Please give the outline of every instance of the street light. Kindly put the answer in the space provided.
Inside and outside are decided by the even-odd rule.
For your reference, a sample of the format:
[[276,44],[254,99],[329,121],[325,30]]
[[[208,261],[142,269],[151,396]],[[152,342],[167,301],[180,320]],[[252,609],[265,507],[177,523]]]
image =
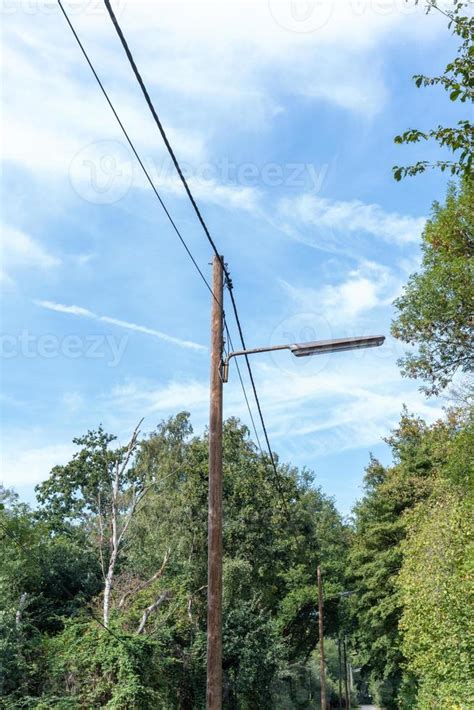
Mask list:
[[224,360],[223,353],[224,318],[223,313],[223,270],[224,258],[216,255],[213,260],[212,306],[211,321],[211,349],[210,404],[209,437],[209,488],[208,511],[208,605],[207,628],[207,675],[206,704],[207,710],[221,710],[222,706],[222,445],[223,423],[223,383],[228,381],[229,362],[232,358],[242,355],[289,349],[296,357],[301,357],[332,352],[338,352],[382,345],[385,339],[383,336],[376,336],[319,341],[306,343],[296,343],[231,352]]
[[284,350],[290,350],[295,357],[305,357],[320,354],[340,352],[380,346],[384,343],[385,336],[378,335],[376,336],[365,336],[349,338],[345,338],[279,345],[237,351],[229,353],[222,364],[222,379],[225,384],[228,380],[229,362],[234,357],[265,352],[270,352]]

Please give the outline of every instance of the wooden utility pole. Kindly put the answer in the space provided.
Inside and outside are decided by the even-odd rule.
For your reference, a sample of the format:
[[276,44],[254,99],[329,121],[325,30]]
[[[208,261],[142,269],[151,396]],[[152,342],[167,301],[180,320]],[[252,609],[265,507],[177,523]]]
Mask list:
[[321,692],[320,696],[321,700],[321,710],[327,710],[326,693],[325,667],[324,644],[324,621],[323,616],[324,612],[322,584],[321,569],[318,565],[317,570],[318,596],[318,611],[319,633],[320,663],[320,680]]
[[338,682],[339,708],[341,709],[343,708],[342,685],[342,671],[343,673],[342,664],[342,656],[341,641],[341,637],[342,636],[338,635],[338,653],[339,675]]
[[350,710],[351,706],[348,679],[348,670],[347,657],[346,638],[344,634],[343,641],[343,655],[344,671],[345,693],[345,707]]
[[207,710],[221,710],[222,706],[222,443],[223,421],[222,404],[223,396],[222,373],[223,333],[223,258],[215,256],[213,260],[213,286],[211,320],[211,362],[210,385],[209,460],[208,536],[208,608],[207,631]]

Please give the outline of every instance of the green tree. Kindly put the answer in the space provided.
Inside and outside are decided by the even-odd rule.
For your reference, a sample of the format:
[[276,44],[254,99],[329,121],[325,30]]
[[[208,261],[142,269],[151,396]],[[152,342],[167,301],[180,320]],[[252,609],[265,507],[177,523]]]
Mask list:
[[424,379],[424,388],[427,393],[435,394],[447,386],[457,372],[464,373],[471,372],[474,364],[473,318],[474,310],[474,181],[465,179],[457,190],[453,185],[449,189],[445,205],[434,204],[432,219],[428,221],[422,236],[423,261],[420,272],[411,275],[402,295],[394,302],[397,314],[392,324],[392,334],[402,341],[418,348],[417,352],[409,352],[399,363],[405,376]]
[[49,529],[26,505],[19,503],[14,495],[4,495],[0,492],[3,502],[0,512],[0,666],[0,696],[10,698],[7,707],[19,707],[20,699],[41,695],[46,679],[47,656],[44,639],[62,631],[65,618],[74,616],[82,610],[100,590],[100,574],[96,559],[79,535],[51,535]]
[[[31,565],[26,580],[21,546],[5,547],[5,569],[10,570],[4,587],[20,571],[11,597],[0,587],[7,619],[4,647],[0,645],[1,656],[9,663],[9,680],[3,689],[7,707],[69,708],[90,707],[151,708],[197,710],[205,705],[208,453],[208,435],[194,436],[187,412],[165,421],[133,447],[113,449],[113,438],[100,429],[76,440],[81,449],[67,465],[54,468],[49,479],[39,486],[40,510],[22,522],[19,514],[8,523],[25,526],[24,539],[28,553],[35,546],[53,572]],[[277,462],[279,485],[270,462],[253,444],[247,428],[234,418],[224,423],[224,678],[225,706],[229,708],[279,707],[300,707],[304,697],[292,690],[293,669],[300,667],[314,699],[315,677],[309,660],[317,642],[315,570],[322,563],[325,571],[327,634],[337,631],[337,592],[343,589],[347,531],[332,501],[315,486],[312,473]],[[105,571],[112,553],[104,543],[114,530],[114,505],[116,530],[127,530],[115,567],[109,603],[108,633],[85,614],[103,605],[100,556],[102,550]],[[16,613],[24,588],[32,595],[22,619],[34,621],[33,648],[17,653]],[[70,599],[60,582],[66,579],[75,592]],[[95,587],[84,589],[86,580],[95,579]]]
[[117,438],[100,428],[96,431],[90,431],[84,436],[72,440],[75,444],[82,447],[67,465],[54,467],[48,479],[36,487],[37,497],[41,506],[40,515],[56,532],[79,525],[89,533],[93,548],[97,551],[104,581],[103,600],[103,623],[107,627],[109,622],[111,597],[114,578],[121,551],[133,517],[153,483],[139,475],[139,469],[130,466],[138,444],[138,426],[134,431],[128,444],[111,451],[109,445]]
[[390,710],[397,708],[402,687],[405,683],[403,669],[405,660],[399,626],[403,606],[398,585],[398,575],[403,563],[402,543],[406,538],[410,511],[431,495],[440,461],[446,461],[447,444],[458,426],[455,421],[438,422],[430,428],[421,420],[404,413],[399,426],[388,440],[394,460],[394,466],[385,467],[373,458],[367,469],[365,479],[365,497],[354,508],[354,529],[348,563],[348,575],[354,593],[348,600],[352,613],[354,647],[360,654],[363,679],[368,680],[371,693],[379,705]]
[[410,517],[407,540],[402,544],[403,562],[398,582],[402,607],[400,626],[402,637],[402,646],[408,672],[417,682],[411,686],[417,689],[406,708],[421,710],[467,710],[474,705],[474,657],[471,640],[474,632],[474,620],[472,612],[474,572],[474,562],[472,538],[473,502],[474,421],[470,416],[466,422],[460,421],[446,445],[447,449],[445,459],[440,462],[436,484],[429,499],[417,506]]
[[[331,501],[314,487],[311,474],[277,463],[281,481],[277,489],[269,460],[257,451],[246,428],[235,419],[229,419],[224,426],[224,682],[227,707],[272,707],[273,699],[267,690],[286,662],[308,655],[317,643],[315,570],[319,560],[327,560],[327,588],[342,589],[346,543],[346,530]],[[169,548],[170,554],[164,581],[172,594],[168,609],[163,608],[150,618],[146,633],[152,637],[160,632],[165,617],[170,636],[169,652],[181,661],[184,673],[173,680],[182,707],[200,708],[205,694],[205,651],[207,560],[207,485],[208,447],[207,436],[192,437],[188,416],[183,413],[161,425],[142,442],[136,465],[154,473],[162,483],[151,491],[146,510],[135,518],[131,543],[127,553],[127,573],[137,581],[149,577]],[[328,629],[336,627],[336,610],[328,605]],[[133,615],[133,603],[124,610]]]
[[[413,77],[417,87],[442,86],[449,94],[450,100],[468,104],[474,101],[474,18],[469,12],[470,3],[465,0],[454,0],[453,8],[447,12],[439,6],[436,0],[427,0],[427,12],[434,9],[448,16],[449,27],[460,40],[460,44],[456,58],[447,65],[443,74],[435,77],[417,75]],[[427,161],[419,161],[415,164],[407,167],[394,166],[393,170],[395,179],[400,180],[406,176],[412,176],[423,172],[429,167],[436,167],[443,171],[448,170],[451,174],[469,177],[472,173],[474,150],[474,126],[468,118],[459,121],[456,127],[446,127],[442,126],[426,131],[411,128],[395,138],[395,142],[401,144],[409,144],[432,139],[453,154],[453,160],[441,159],[432,164]]]

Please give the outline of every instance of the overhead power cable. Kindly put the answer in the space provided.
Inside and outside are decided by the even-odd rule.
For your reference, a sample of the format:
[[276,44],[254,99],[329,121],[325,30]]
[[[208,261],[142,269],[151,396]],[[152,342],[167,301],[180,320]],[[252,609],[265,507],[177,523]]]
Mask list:
[[73,34],[75,39],[101,90],[128,143],[160,204],[173,228],[197,271],[211,293],[212,289],[204,274],[195,259],[181,233],[168,210],[146,168],[118,114],[84,47],[62,4],[61,0],[58,0],[58,4]]
[[[247,407],[252,425],[257,444],[261,454],[263,455],[263,450],[260,441],[255,422],[250,406],[239,365],[238,360],[239,359],[235,359],[236,368]],[[230,345],[231,351],[235,350],[227,323],[224,318],[224,325],[228,340]]]
[[[176,224],[170,214],[139,154],[124,125],[90,59],[83,45],[62,4],[61,0],[58,0],[58,4],[79,47],[115,118],[153,191],[179,239],[202,280],[213,297],[215,298],[211,286],[196,261]],[[261,453],[263,454],[253,416],[240,369],[237,362],[237,369],[241,387],[252,424],[255,436]],[[231,342],[230,333],[224,315],[224,323],[230,344]]]
[[[167,136],[163,126],[158,116],[143,80],[139,72],[133,56],[112,8],[109,0],[104,0],[104,3],[124,49],[135,76],[139,84],[148,106],[157,126],[182,183],[209,242],[215,255],[221,260],[221,257],[204,219],[194,198]],[[223,268],[226,276],[228,279],[228,272],[226,267],[223,263]]]
[[[105,5],[130,64],[133,72],[160,133],[194,210],[214,253],[221,260],[227,288],[229,292],[241,343],[242,349],[246,349],[245,340],[233,290],[232,281],[227,267],[222,258],[196,202],[161,122],[135,61],[118,21],[111,6],[110,0],[104,0]],[[269,458],[272,466],[277,486],[283,498],[279,475],[270,442],[249,359],[245,354],[246,364],[264,435],[267,446]]]

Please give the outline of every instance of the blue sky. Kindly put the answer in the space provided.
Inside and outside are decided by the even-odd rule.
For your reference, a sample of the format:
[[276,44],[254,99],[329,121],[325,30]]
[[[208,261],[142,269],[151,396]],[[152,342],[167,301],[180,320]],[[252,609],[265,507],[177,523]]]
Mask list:
[[[251,2],[120,2],[115,3],[119,19],[210,229],[231,270],[248,346],[368,333],[389,333],[393,301],[418,263],[420,235],[433,199],[443,200],[447,178],[433,173],[397,184],[391,176],[391,166],[437,155],[433,147],[395,147],[392,136],[405,129],[457,120],[456,111],[440,90],[417,90],[409,79],[415,73],[439,73],[455,50],[442,17],[400,0],[297,3],[275,0]],[[152,430],[161,419],[186,408],[198,433],[204,428],[208,407],[209,296],[138,168],[55,3],[5,2],[2,9],[3,60],[2,225],[2,480],[31,502],[34,486],[73,454],[72,438],[101,423],[123,442],[143,415],[145,432]],[[400,377],[396,363],[404,348],[388,338],[384,348],[297,361],[286,352],[254,358],[254,372],[273,447],[283,459],[315,470],[316,480],[346,514],[360,493],[363,470],[371,451],[386,461],[389,455],[381,440],[396,423],[403,405],[431,421],[440,415],[443,402],[425,399],[415,384]],[[176,178],[101,3],[90,0],[65,5],[126,126],[201,268],[210,276],[208,245]],[[225,415],[249,420],[234,369],[225,390]]]

